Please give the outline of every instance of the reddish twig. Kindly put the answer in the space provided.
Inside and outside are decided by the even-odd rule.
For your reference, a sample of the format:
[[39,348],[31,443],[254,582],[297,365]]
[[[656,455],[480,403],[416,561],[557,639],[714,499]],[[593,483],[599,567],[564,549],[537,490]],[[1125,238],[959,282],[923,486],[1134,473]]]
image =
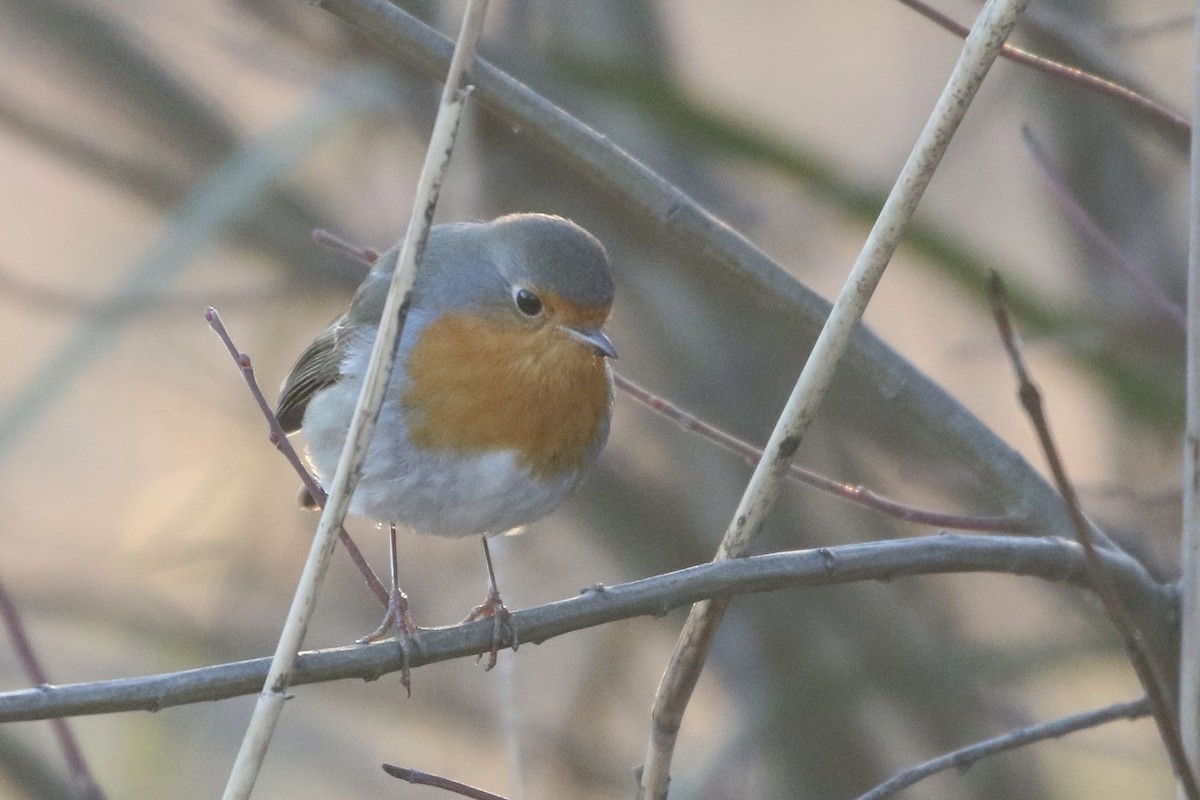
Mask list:
[[346,255],[367,265],[373,265],[381,253],[371,248],[355,245],[325,229],[316,229],[312,231],[313,240],[326,247]]
[[1065,471],[1043,410],[1040,393],[1030,379],[1005,307],[1005,292],[998,274],[993,273],[989,286],[989,296],[994,317],[1019,385],[1019,399],[1033,425],[1082,550],[1088,575],[1107,615],[1121,637],[1129,659],[1150,701],[1153,714],[1170,761],[1188,800],[1200,800],[1200,789],[1185,754],[1176,715],[1163,687],[1162,669],[1147,645],[1143,635],[1123,602],[1113,577],[1105,567],[1094,545],[1090,524],[1082,513],[1073,487]]
[[[847,501],[896,518],[916,523],[959,530],[1027,534],[1033,531],[1028,520],[1010,515],[986,516],[971,516],[939,512],[913,507],[881,496],[862,486],[841,483],[793,464],[788,467],[787,476]],[[704,421],[685,409],[653,393],[619,374],[614,373],[614,384],[629,396],[656,412],[668,418],[685,430],[695,433],[741,456],[751,463],[756,463],[762,457],[762,451],[753,445]]]
[[382,768],[387,774],[415,785],[425,785],[443,789],[476,800],[506,800],[502,796],[494,794],[448,778],[416,770],[383,764]]
[[[0,613],[17,657],[27,675],[35,685],[45,686],[51,683],[47,673],[36,654],[17,607],[2,581],[0,581]],[[65,719],[57,718],[49,720],[69,768],[76,789],[81,800],[105,800],[104,792],[96,781],[89,768],[77,740]]]
[[1066,216],[1085,238],[1099,248],[1116,267],[1136,284],[1143,294],[1148,299],[1181,330],[1186,330],[1186,314],[1181,306],[1170,298],[1147,274],[1147,270],[1133,262],[1115,243],[1079,203],[1061,175],[1051,165],[1048,157],[1034,138],[1028,128],[1022,126],[1022,137],[1035,163],[1039,167]]
[[[326,493],[305,466],[288,439],[255,379],[250,357],[237,349],[214,308],[209,307],[204,314],[211,328],[220,338],[233,358],[269,426],[269,440],[285,457],[300,477],[307,489],[319,506],[323,507],[326,499]],[[353,561],[363,575],[368,587],[386,607],[388,599],[388,592],[368,564],[357,546],[343,527],[339,534],[339,538]]]
[[[1154,100],[1117,83],[1079,69],[1035,54],[1005,43],[1001,51],[1002,57],[1050,76],[1108,96],[1132,106],[1163,124],[1177,133],[1190,136],[1191,126],[1187,118],[1176,111]],[[962,38],[967,36],[968,28],[929,6],[921,0],[898,0],[903,4],[948,31]]]

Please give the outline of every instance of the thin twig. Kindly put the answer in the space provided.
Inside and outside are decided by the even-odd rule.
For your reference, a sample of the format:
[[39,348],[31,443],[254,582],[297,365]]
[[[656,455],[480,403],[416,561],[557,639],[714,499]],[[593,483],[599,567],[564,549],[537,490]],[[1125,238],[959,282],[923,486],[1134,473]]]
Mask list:
[[1099,248],[1109,260],[1139,288],[1143,295],[1182,330],[1186,330],[1186,313],[1180,305],[1167,296],[1160,286],[1150,278],[1146,269],[1132,261],[1105,232],[1080,204],[1062,176],[1051,164],[1048,156],[1034,138],[1028,127],[1022,126],[1022,137],[1035,163],[1042,173],[1064,213],[1085,239]]
[[[1035,54],[1005,43],[1001,51],[1002,57],[1050,76],[1105,95],[1118,100],[1151,117],[1177,134],[1190,136],[1191,125],[1185,116],[1161,103],[1122,85],[1082,70]],[[968,29],[948,16],[934,9],[921,0],[898,0],[904,5],[912,9],[946,30],[962,38],[966,37]]]
[[1130,661],[1150,701],[1157,726],[1173,768],[1188,800],[1200,800],[1200,792],[1184,751],[1177,719],[1164,687],[1162,668],[1128,610],[1112,577],[1106,569],[1092,540],[1091,528],[1081,510],[1073,487],[1065,471],[1042,407],[1040,392],[1030,379],[1004,304],[1004,289],[999,276],[994,274],[989,285],[989,297],[999,332],[1017,378],[1021,403],[1032,423],[1086,558],[1085,564],[1106,614],[1120,635]]
[[1138,700],[1116,704],[1106,707],[1061,718],[1048,722],[1027,726],[950,752],[900,772],[861,796],[856,800],[883,800],[928,777],[952,768],[962,772],[986,757],[1034,743],[1060,737],[1122,719],[1134,719],[1150,714],[1150,701],[1144,697]]
[[380,255],[379,251],[372,248],[355,245],[325,229],[314,229],[312,233],[313,240],[325,247],[348,256],[368,266],[374,265]]
[[[1059,537],[1021,537],[981,534],[943,534],[754,556],[706,564],[609,587],[591,587],[571,598],[511,613],[525,642],[538,643],[582,629],[641,616],[660,616],[703,599],[794,588],[892,580],[919,575],[989,573],[1030,577],[1092,591],[1081,546]],[[63,686],[50,686],[0,693],[0,723],[63,716],[165,708],[259,692],[270,663],[269,657],[160,675]],[[420,646],[405,653],[397,640],[303,654],[293,677],[293,685],[348,679],[374,680],[386,674],[460,658],[475,657],[492,647],[492,626],[486,621],[421,631]],[[1156,582],[1139,562],[1120,551],[1100,551],[1109,573],[1116,577],[1129,603],[1162,620],[1176,614],[1174,591]],[[613,652],[611,658],[624,659],[628,654]]]
[[[0,580],[0,615],[6,628],[16,656],[30,680],[36,685],[42,686],[50,684],[48,675],[37,654],[25,628],[20,612],[2,580]],[[105,800],[104,792],[93,776],[77,740],[65,719],[51,719],[51,725],[56,739],[70,770],[73,788],[81,800]]]
[[382,768],[387,774],[415,785],[424,785],[446,790],[459,795],[477,800],[506,800],[506,798],[452,779],[416,770],[383,764]]
[[[1181,552],[1182,572],[1179,582],[1181,601],[1181,642],[1179,711],[1184,749],[1190,763],[1200,767],[1200,137],[1192,137],[1189,180],[1190,206],[1187,291],[1186,368],[1185,376],[1186,416],[1182,458],[1182,499]],[[1194,114],[1200,120],[1200,79],[1194,83]],[[1194,31],[1194,46],[1200,47],[1200,16],[1197,16]],[[1200,70],[1200,49],[1195,54],[1196,68]]]
[[[836,481],[791,463],[786,473],[788,477],[844,500],[901,520],[935,527],[974,531],[1025,534],[1033,532],[1031,520],[1014,515],[978,516],[954,514],[923,509],[901,503],[882,496],[865,487]],[[692,432],[727,449],[755,465],[760,459],[763,451],[752,444],[707,422],[673,402],[654,393],[614,371],[614,383],[617,388],[633,399],[670,420],[686,431]]]
[[[974,96],[1028,0],[989,0],[982,10],[945,87],[883,207],[799,377],[718,549],[717,559],[743,556],[765,523],[777,496],[780,482],[833,377],[834,372],[899,241],[901,235]],[[640,800],[666,800],[670,765],[683,715],[704,666],[712,639],[724,613],[728,601],[698,603],[689,616],[657,693],[651,715],[651,734],[638,791]]]
[[[324,490],[304,465],[278,421],[256,380],[250,357],[237,349],[215,308],[209,307],[205,313],[206,320],[224,344],[233,359],[267,423],[269,430],[268,439],[286,459],[300,477],[302,483],[319,507],[323,508],[327,498]],[[343,527],[339,527],[338,536],[350,557],[363,576],[369,588],[386,608],[388,600],[388,590],[378,578],[355,543]]]
[[240,748],[224,794],[224,800],[248,800],[287,696],[289,681],[315,605],[320,583],[362,467],[382,404],[394,355],[405,319],[417,265],[425,245],[442,181],[448,166],[460,120],[470,88],[465,85],[481,30],[488,0],[469,0],[443,91],[404,238],[385,303],[363,383],[329,493],[266,680]]

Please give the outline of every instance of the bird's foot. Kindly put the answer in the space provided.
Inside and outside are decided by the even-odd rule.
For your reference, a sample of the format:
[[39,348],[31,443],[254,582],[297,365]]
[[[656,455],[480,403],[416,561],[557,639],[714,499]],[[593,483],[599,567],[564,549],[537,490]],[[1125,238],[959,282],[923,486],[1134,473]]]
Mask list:
[[401,682],[409,696],[411,696],[411,680],[409,667],[407,661],[407,644],[415,636],[419,629],[410,615],[407,595],[396,586],[389,591],[387,606],[381,623],[375,631],[357,640],[356,644],[369,644],[380,640],[393,630],[396,630],[404,658],[401,671]]
[[[509,642],[514,653],[518,648],[519,643],[516,627],[512,620],[511,614],[504,604],[499,591],[493,588],[489,592],[483,603],[475,607],[463,621],[464,624],[487,618],[493,620],[491,646],[488,652],[488,660],[484,668],[486,672],[495,667],[497,663],[499,650]],[[484,658],[481,653],[479,659]]]

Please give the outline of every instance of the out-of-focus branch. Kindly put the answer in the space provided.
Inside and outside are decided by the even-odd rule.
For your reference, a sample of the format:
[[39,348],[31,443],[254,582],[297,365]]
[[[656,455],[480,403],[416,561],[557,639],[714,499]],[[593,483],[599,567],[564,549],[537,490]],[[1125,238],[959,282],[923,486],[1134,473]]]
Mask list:
[[953,768],[961,772],[986,757],[1052,738],[1056,738],[1121,719],[1135,719],[1151,713],[1149,699],[1142,698],[1135,701],[1126,702],[1021,728],[950,752],[900,772],[861,796],[857,800],[883,800],[928,777]]
[[1042,173],[1064,213],[1084,238],[1100,249],[1111,262],[1136,285],[1143,295],[1181,330],[1186,329],[1186,314],[1182,307],[1167,296],[1160,286],[1151,279],[1146,269],[1131,260],[1104,231],[1082,206],[1071,191],[1063,177],[1051,164],[1048,156],[1026,127],[1022,127],[1022,137],[1035,163]]
[[[4,584],[0,580],[0,616],[11,640],[14,652],[30,680],[37,685],[49,684],[49,677],[35,651],[26,630],[19,610]],[[105,800],[105,795],[90,769],[76,738],[65,719],[52,719],[51,724],[57,741],[70,770],[75,792],[81,800]]]
[[[982,572],[1032,577],[1087,589],[1091,586],[1079,544],[1058,538],[946,534],[771,554],[711,563],[610,587],[593,587],[572,598],[512,613],[525,643],[537,643],[585,628],[641,616],[660,616],[703,599],[777,590],[868,581],[887,581],[906,576]],[[152,676],[37,688],[0,693],[0,722],[163,708],[259,692],[270,659],[258,659]],[[487,621],[419,631],[405,653],[396,640],[301,654],[293,676],[292,685],[352,678],[375,680],[408,664],[411,668],[485,653],[492,647],[492,626]],[[1140,606],[1156,619],[1171,620],[1175,612],[1175,594],[1154,580],[1137,561],[1118,551],[1100,551],[1099,555],[1129,604]]]
[[[1191,143],[1191,158],[1189,180],[1190,203],[1189,224],[1189,247],[1187,269],[1186,362],[1185,382],[1186,398],[1186,419],[1182,457],[1182,498],[1181,554],[1182,572],[1179,582],[1181,601],[1181,638],[1179,714],[1184,751],[1193,768],[1200,766],[1200,137],[1194,137]],[[1200,120],[1200,80],[1195,80],[1193,114]],[[1196,19],[1192,45],[1200,47],[1200,17]],[[1194,55],[1196,69],[1200,67],[1200,49]]]

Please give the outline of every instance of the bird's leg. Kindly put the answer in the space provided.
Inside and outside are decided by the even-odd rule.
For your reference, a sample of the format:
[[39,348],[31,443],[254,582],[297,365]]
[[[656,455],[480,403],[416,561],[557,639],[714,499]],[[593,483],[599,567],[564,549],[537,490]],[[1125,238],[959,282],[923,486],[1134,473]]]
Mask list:
[[399,587],[398,572],[397,540],[396,527],[392,523],[389,533],[389,546],[391,583],[386,610],[380,625],[376,630],[358,640],[357,644],[365,644],[377,641],[394,629],[404,638],[413,636],[418,629],[410,615],[407,595]]
[[493,621],[492,642],[485,670],[491,670],[497,663],[499,649],[504,645],[506,629],[512,649],[516,651],[519,645],[516,628],[512,621],[510,612],[504,604],[498,588],[487,538],[485,534],[482,539],[489,580],[489,591],[484,601],[473,609],[464,622],[471,622],[490,617]]

